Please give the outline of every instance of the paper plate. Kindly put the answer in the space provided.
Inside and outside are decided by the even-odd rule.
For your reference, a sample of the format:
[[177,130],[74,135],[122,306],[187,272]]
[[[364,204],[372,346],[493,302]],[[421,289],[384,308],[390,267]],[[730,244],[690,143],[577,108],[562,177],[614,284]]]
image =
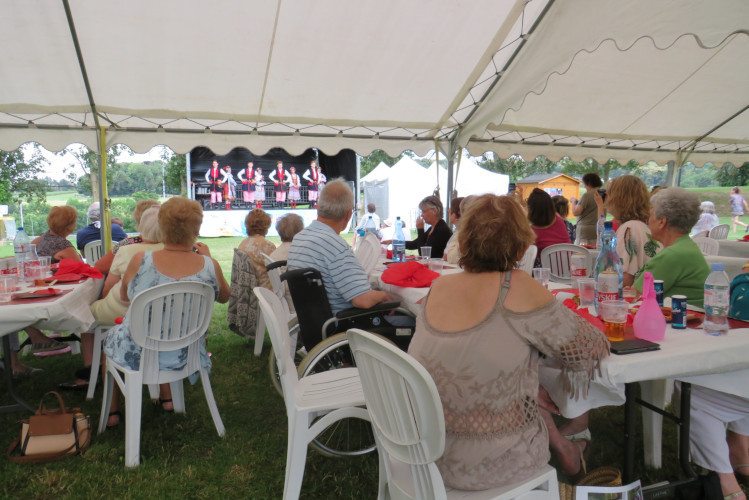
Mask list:
[[34,292],[27,292],[15,294],[12,296],[13,300],[26,299],[31,299],[44,298],[56,296],[61,294],[63,290],[47,288],[49,289],[38,290]]

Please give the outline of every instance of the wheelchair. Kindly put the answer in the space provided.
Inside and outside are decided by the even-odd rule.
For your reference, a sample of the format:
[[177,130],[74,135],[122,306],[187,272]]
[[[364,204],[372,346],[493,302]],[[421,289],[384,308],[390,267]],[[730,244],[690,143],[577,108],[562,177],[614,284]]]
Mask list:
[[[299,377],[340,368],[356,366],[345,332],[351,328],[360,328],[380,335],[404,350],[408,348],[415,326],[415,316],[397,302],[389,302],[378,304],[370,309],[350,308],[333,315],[320,272],[312,268],[305,268],[285,272],[281,277],[288,285],[298,321],[298,343],[303,344],[297,352]],[[329,427],[312,442],[311,446],[324,455],[334,457],[363,455],[376,449],[374,435],[368,422],[359,419],[351,418],[342,420]],[[271,377],[277,380],[278,375],[274,355],[271,355]]]

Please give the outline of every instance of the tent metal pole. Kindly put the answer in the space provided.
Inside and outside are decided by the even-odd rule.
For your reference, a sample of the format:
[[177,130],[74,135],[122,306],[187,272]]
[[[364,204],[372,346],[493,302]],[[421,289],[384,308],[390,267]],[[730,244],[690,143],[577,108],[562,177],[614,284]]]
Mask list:
[[107,181],[107,160],[106,131],[106,127],[100,127],[99,132],[99,193],[101,213],[101,239],[104,246],[104,253],[109,252],[112,248],[111,214],[110,210],[111,200],[108,196]]
[[191,175],[191,154],[189,151],[186,155],[186,176],[187,192],[186,194],[189,199],[195,199],[194,190]]
[[447,191],[446,201],[447,201],[446,205],[447,209],[445,215],[446,220],[449,221],[449,213],[450,205],[452,198],[453,189],[454,183],[454,142],[450,141],[448,144],[447,160],[448,160]]

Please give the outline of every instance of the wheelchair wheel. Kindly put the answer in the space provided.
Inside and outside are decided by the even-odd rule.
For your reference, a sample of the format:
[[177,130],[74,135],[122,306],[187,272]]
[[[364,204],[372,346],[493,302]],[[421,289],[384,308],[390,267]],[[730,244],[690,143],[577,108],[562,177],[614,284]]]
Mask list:
[[[368,421],[357,418],[347,418],[335,422],[316,437],[310,444],[315,449],[323,455],[333,457],[347,457],[364,455],[375,450],[376,446],[371,425]],[[298,372],[300,377],[335,369],[356,366],[345,333],[340,333],[327,338],[313,348],[299,365]]]
[[[273,386],[279,394],[283,397],[283,393],[279,375],[277,361],[272,346],[271,349],[269,359],[269,372],[271,381]],[[306,355],[306,352],[303,347],[295,352],[294,363],[298,366],[303,360]]]

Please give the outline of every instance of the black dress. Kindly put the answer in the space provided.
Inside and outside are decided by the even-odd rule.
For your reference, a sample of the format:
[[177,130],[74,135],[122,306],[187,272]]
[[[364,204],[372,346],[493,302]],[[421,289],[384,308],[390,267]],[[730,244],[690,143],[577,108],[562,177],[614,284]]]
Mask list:
[[448,241],[452,235],[452,232],[444,219],[440,219],[431,229],[429,233],[425,232],[423,228],[417,229],[418,235],[416,239],[411,241],[406,241],[406,248],[410,250],[419,249],[424,246],[429,246],[432,248],[431,253],[432,258],[442,258]]

